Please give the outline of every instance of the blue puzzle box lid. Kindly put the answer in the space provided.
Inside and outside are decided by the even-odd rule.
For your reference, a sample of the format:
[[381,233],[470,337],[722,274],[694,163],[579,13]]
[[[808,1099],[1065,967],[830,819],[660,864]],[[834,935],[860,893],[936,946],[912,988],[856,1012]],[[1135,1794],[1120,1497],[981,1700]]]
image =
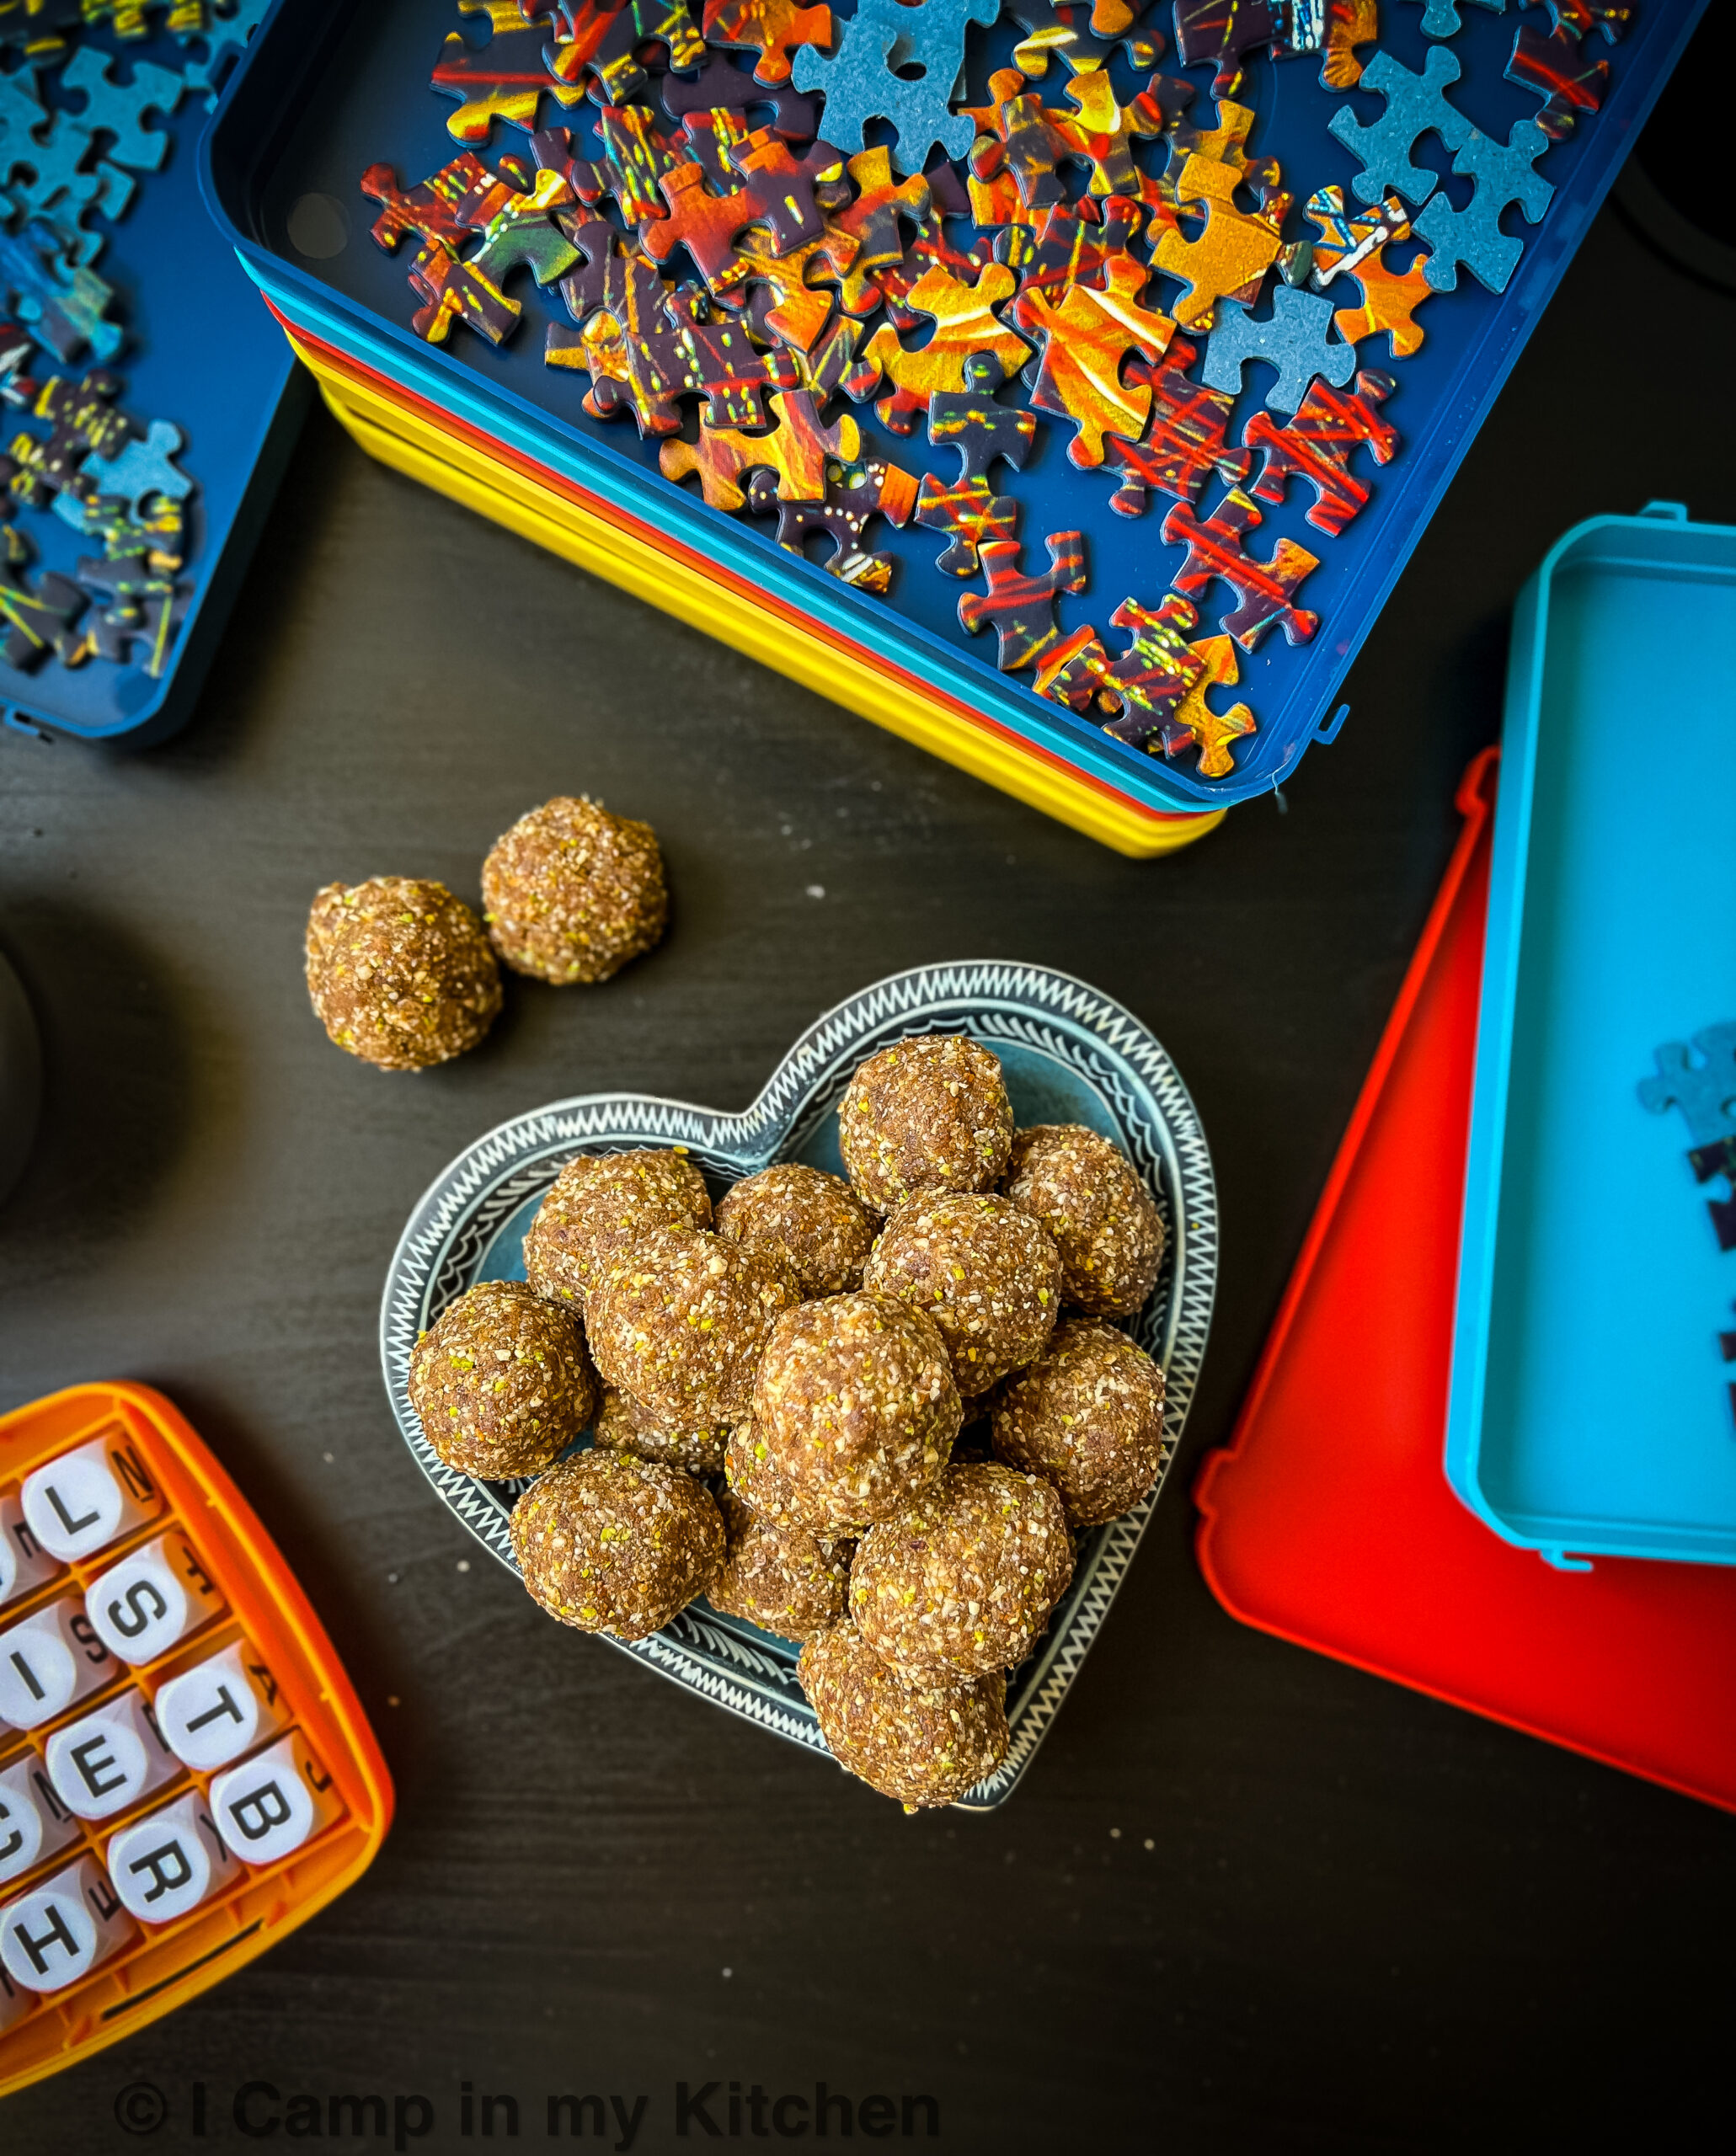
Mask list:
[[[1736,851],[1729,830],[1736,782],[1736,527],[1694,525],[1681,505],[1659,503],[1637,516],[1600,516],[1567,533],[1522,593],[1514,621],[1495,823],[1446,1448],[1446,1472],[1458,1496],[1506,1539],[1569,1565],[1596,1554],[1736,1564]],[[1690,786],[1635,787],[1627,775],[1636,728],[1664,726]]]
[[[1536,167],[1554,190],[1536,225],[1509,206],[1502,229],[1523,245],[1517,267],[1498,296],[1461,269],[1456,290],[1431,294],[1420,350],[1394,360],[1384,334],[1359,343],[1357,360],[1397,378],[1381,412],[1400,435],[1399,453],[1384,467],[1354,452],[1369,504],[1335,536],[1307,522],[1312,488],[1293,479],[1282,502],[1263,500],[1247,551],[1263,561],[1286,542],[1318,558],[1295,599],[1320,618],[1311,641],[1288,643],[1286,623],[1235,654],[1240,677],[1215,702],[1246,702],[1258,720],[1222,776],[1202,776],[1188,752],[1168,762],[996,670],[992,635],[971,636],[958,618],[960,595],[983,588],[937,572],[943,538],[921,527],[877,525],[868,543],[895,563],[886,599],[848,585],[778,545],[769,523],[724,515],[658,472],[658,441],[639,440],[630,416],[601,421],[585,412],[585,374],[543,363],[543,330],[566,315],[558,296],[515,270],[509,287],[526,317],[498,347],[460,323],[435,345],[409,328],[414,236],[388,256],[369,236],[379,205],[360,192],[363,171],[382,162],[414,184],[456,157],[451,103],[430,88],[430,72],[449,33],[483,51],[489,19],[440,0],[391,0],[360,10],[336,0],[278,0],[208,145],[211,204],[252,274],[287,317],[414,395],[530,454],[634,518],[1094,778],[1161,812],[1215,809],[1278,785],[1315,739],[1333,738],[1338,686],[1643,123],[1701,11],[1691,0],[1640,0],[1620,41],[1587,38],[1588,57],[1609,64],[1600,110],[1580,113]],[[1024,467],[996,483],[1018,502],[1024,568],[1043,571],[1046,534],[1082,532],[1089,582],[1057,600],[1063,633],[1093,625],[1113,651],[1124,640],[1109,618],[1125,597],[1155,609],[1188,563],[1188,549],[1161,536],[1170,500],[1153,490],[1142,515],[1116,514],[1113,470],[1077,470],[1067,456],[1071,423],[1049,417]],[[1248,59],[1237,98],[1256,112],[1248,153],[1278,159],[1295,203],[1282,227],[1285,241],[1313,237],[1302,204],[1322,185],[1351,190],[1364,159],[1329,131],[1341,108],[1370,127],[1386,109],[1374,91],[1323,88],[1318,55],[1275,61],[1263,53]],[[1379,49],[1410,72],[1454,65],[1453,104],[1496,143],[1539,115],[1539,96],[1504,76],[1519,28],[1539,35],[1537,11],[1498,12],[1467,0],[1461,24],[1445,44],[1424,35],[1424,9],[1391,1],[1381,12]],[[880,426],[873,407],[837,401],[861,425],[863,454],[953,478],[951,455]],[[1167,41],[1157,67],[1191,88],[1190,120],[1212,125],[1214,67],[1181,62],[1172,10],[1155,6],[1146,19]],[[1011,18],[966,36],[965,104],[984,104],[989,72],[1006,62],[1020,33]],[[1409,154],[1438,179],[1437,200],[1461,210],[1473,193],[1438,136],[1424,134]],[[1279,383],[1277,368],[1251,360],[1228,424],[1231,445]],[[586,156],[596,157],[596,106],[543,99],[542,123],[579,128]],[[1216,633],[1237,599],[1221,582],[1201,595],[1195,638]],[[528,136],[497,118],[481,155],[528,154]],[[1256,322],[1298,300],[1269,274]],[[1142,304],[1172,310],[1182,286],[1157,275]],[[1118,49],[1108,70],[1124,101],[1140,81]],[[1066,70],[1052,60],[1040,93],[1060,105]],[[1194,504],[1203,519],[1223,505],[1215,479]],[[1153,172],[1167,151],[1140,141],[1133,155]],[[948,218],[948,237],[969,243],[970,220]]]
[[[135,190],[118,219],[87,208],[81,229],[103,243],[90,266],[115,292],[106,315],[125,332],[113,356],[86,348],[64,365],[45,349],[31,352],[26,370],[40,385],[56,374],[78,379],[101,366],[125,384],[114,403],[140,424],[166,420],[184,437],[174,462],[195,483],[189,499],[183,613],[163,673],[93,656],[71,668],[51,654],[25,670],[0,662],[0,709],[9,723],[94,739],[160,738],[185,722],[201,686],[306,407],[305,379],[204,209],[199,190],[199,140],[211,116],[202,78],[215,54],[206,40],[182,41],[162,29],[145,39],[125,39],[95,25],[76,31],[70,61],[82,50],[110,60],[109,82],[129,85],[136,65],[176,72],[189,85],[172,115],[150,109],[142,123],[169,143],[159,170],[134,170]],[[68,577],[103,547],[47,508],[13,507],[10,518],[33,550],[25,581],[54,571]],[[36,65],[36,101],[89,125],[99,120],[82,90],[66,86],[59,61]],[[10,403],[0,408],[7,446],[18,433],[47,431]],[[0,48],[19,91],[19,53]],[[99,135],[95,163],[109,147]]]

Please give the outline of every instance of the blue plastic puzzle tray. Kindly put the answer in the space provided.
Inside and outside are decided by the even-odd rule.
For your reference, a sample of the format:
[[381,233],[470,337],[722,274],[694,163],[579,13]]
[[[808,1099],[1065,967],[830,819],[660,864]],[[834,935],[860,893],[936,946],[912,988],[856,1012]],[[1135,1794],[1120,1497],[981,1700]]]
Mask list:
[[[1654,502],[1639,515],[1597,517],[1565,535],[1525,588],[1515,612],[1495,830],[1446,1451],[1451,1486],[1502,1536],[1570,1565],[1569,1551],[1736,1564],[1736,1209],[1728,1178],[1736,1161],[1736,528],[1693,525],[1680,505]],[[1671,782],[1641,781],[1632,763],[1635,739],[1667,729]]]
[[[65,73],[82,51],[110,61],[110,80],[128,85],[137,66],[171,71],[188,83],[172,115],[151,108],[142,118],[146,133],[166,135],[169,148],[159,170],[135,169],[132,197],[116,220],[88,208],[81,218],[86,246],[101,243],[89,267],[116,291],[108,314],[126,336],[112,359],[87,347],[63,363],[45,348],[31,352],[25,370],[39,385],[56,375],[77,379],[101,366],[123,382],[115,405],[141,424],[165,419],[184,437],[176,462],[195,483],[189,502],[184,610],[163,673],[93,657],[71,668],[51,654],[25,670],[0,662],[0,712],[10,724],[97,739],[126,736],[135,743],[162,737],[184,723],[198,695],[307,407],[307,382],[205,211],[199,191],[198,141],[211,116],[200,78],[216,56],[205,40],[183,42],[163,29],[144,39],[122,39],[104,27],[77,29],[65,57],[22,61],[15,44],[0,46],[9,128],[2,144],[14,169],[31,157],[24,68],[34,66],[34,96],[58,130],[58,115],[93,126],[99,118]],[[103,548],[45,506],[8,511],[34,552],[24,576],[32,584],[45,571],[68,576]],[[48,426],[9,401],[0,410],[5,446],[23,431],[45,437]],[[0,174],[0,188],[13,186],[9,233],[19,232],[29,216],[15,185]],[[110,138],[101,134],[84,164],[97,168],[110,153]]]
[[[1336,689],[1601,200],[1701,12],[1695,0],[1637,0],[1620,41],[1606,43],[1593,21],[1574,63],[1609,68],[1600,110],[1580,110],[1536,162],[1552,191],[1535,224],[1509,205],[1500,241],[1523,249],[1498,294],[1466,269],[1421,312],[1421,349],[1394,358],[1386,333],[1360,338],[1355,363],[1397,380],[1381,409],[1402,440],[1389,466],[1355,462],[1369,504],[1335,536],[1308,520],[1313,488],[1294,479],[1281,502],[1261,496],[1250,552],[1300,547],[1317,559],[1295,602],[1320,618],[1311,641],[1287,642],[1290,622],[1237,651],[1234,690],[1258,721],[1209,772],[1185,746],[1172,760],[1107,732],[1098,717],[1034,693],[1032,671],[997,671],[993,637],[960,626],[959,598],[983,586],[937,573],[932,529],[877,526],[869,544],[895,563],[884,599],[779,546],[769,518],[727,515],[659,473],[659,441],[639,439],[632,418],[591,416],[585,370],[544,364],[544,330],[574,328],[553,285],[540,291],[521,268],[509,280],[525,316],[498,346],[462,323],[435,344],[412,331],[414,237],[387,255],[369,237],[382,205],[360,190],[363,172],[382,162],[416,185],[457,156],[454,103],[430,87],[443,36],[459,41],[462,68],[484,69],[492,38],[519,35],[513,7],[440,0],[280,0],[243,65],[236,95],[210,136],[211,200],[252,275],[296,330],[541,467],[608,512],[824,627],[840,645],[837,696],[849,702],[852,664],[897,670],[971,717],[1157,813],[1215,809],[1275,787],[1315,740],[1333,739]],[[1156,66],[1191,94],[1186,124],[1214,136],[1216,173],[1244,157],[1281,164],[1285,243],[1316,240],[1305,206],[1319,188],[1341,187],[1353,208],[1365,158],[1330,127],[1394,134],[1377,88],[1324,87],[1319,52],[1277,60],[1251,50],[1233,99],[1253,115],[1242,147],[1237,115],[1214,104],[1215,68],[1183,53],[1180,24],[1210,11],[1161,4],[1130,11],[1167,42]],[[1120,650],[1112,617],[1126,600],[1156,610],[1193,558],[1162,529],[1180,504],[1153,489],[1140,515],[1117,510],[1114,462],[1083,471],[1069,460],[1074,426],[1045,408],[1034,453],[1003,485],[1018,508],[1024,570],[1046,573],[1045,535],[1082,533],[1087,580],[1057,602],[1062,635],[1094,630]],[[1455,115],[1501,146],[1538,120],[1539,95],[1506,78],[1516,36],[1546,36],[1543,9],[1386,3],[1379,11],[1378,51],[1406,83],[1451,75]],[[841,398],[824,412],[855,419],[865,456],[951,480],[954,457]],[[1010,4],[991,26],[969,29],[959,106],[981,109],[1032,13]],[[1450,221],[1472,200],[1472,184],[1438,134],[1418,131],[1406,184]],[[1141,265],[1165,217],[1165,163],[1188,163],[1174,123],[1164,137],[1127,136],[1140,178]],[[1227,423],[1231,446],[1253,417],[1284,418],[1278,368],[1258,357],[1246,365]],[[571,130],[587,161],[601,156],[598,105],[543,97],[538,122]],[[1257,325],[1326,301],[1285,284],[1269,268],[1253,314]],[[491,164],[530,152],[529,133],[497,116],[470,145]],[[944,220],[952,245],[986,253],[1008,232],[976,221],[981,203]],[[1298,0],[1294,9],[1221,10],[1233,18],[1322,27],[1328,11]],[[1222,583],[1200,595],[1196,638],[1217,634],[1236,603]],[[1105,70],[1124,109],[1147,79],[1118,47]],[[1139,304],[1181,314],[1182,276],[1160,269]],[[644,125],[666,127],[658,48],[647,50],[654,79],[638,110]],[[1192,384],[1216,369],[1205,332],[1183,326]],[[1033,88],[1063,112],[1071,83],[1058,58]],[[1202,518],[1225,508],[1221,472],[1195,499]],[[1086,191],[1086,168],[1062,163],[1069,195]],[[1424,277],[1406,241],[1391,264]],[[1356,295],[1340,282],[1327,291],[1347,311]],[[842,0],[831,12],[841,27],[858,9]],[[1255,454],[1246,484],[1265,483]],[[670,275],[692,274],[677,251]],[[963,200],[963,158],[950,179]]]

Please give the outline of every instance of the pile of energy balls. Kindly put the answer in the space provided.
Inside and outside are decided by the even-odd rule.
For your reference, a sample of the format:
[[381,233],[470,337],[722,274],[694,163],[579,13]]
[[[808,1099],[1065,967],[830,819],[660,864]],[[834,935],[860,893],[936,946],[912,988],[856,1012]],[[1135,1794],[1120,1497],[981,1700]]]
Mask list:
[[661,1628],[696,1597],[802,1645],[798,1672],[829,1747],[846,1768],[909,1809],[953,1802],[994,1771],[1007,1753],[1006,1673],[1028,1656],[1073,1575],[1076,1532],[1124,1513],[1153,1488],[1163,1464],[1163,1372],[1115,1322],[1140,1310],[1155,1286],[1166,1240],[1160,1215],[1131,1164],[1109,1140],[1080,1125],[1015,1129],[997,1058],[969,1038],[927,1035],[889,1046],[857,1070],[838,1110],[846,1180],[789,1161],[746,1177],[713,1204],[698,1168],[678,1149],[577,1155],[562,1168],[525,1238],[526,1282],[483,1282],[448,1306],[413,1352],[409,1390],[426,1437],[445,1462],[483,1479],[536,1476],[513,1510],[511,1539],[527,1589],[543,1609],[569,1625],[633,1641]]

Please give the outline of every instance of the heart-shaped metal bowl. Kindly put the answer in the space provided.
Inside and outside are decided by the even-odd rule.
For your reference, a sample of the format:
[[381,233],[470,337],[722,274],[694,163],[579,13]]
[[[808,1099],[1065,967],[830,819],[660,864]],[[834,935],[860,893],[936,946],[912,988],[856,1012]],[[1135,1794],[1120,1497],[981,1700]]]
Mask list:
[[[516,1571],[507,1523],[522,1482],[483,1482],[443,1465],[426,1439],[407,1392],[408,1361],[419,1332],[477,1280],[523,1278],[522,1238],[548,1186],[572,1155],[644,1146],[685,1146],[716,1191],[778,1159],[797,1159],[841,1173],[834,1110],[853,1071],[869,1054],[911,1033],[964,1033],[985,1042],[1000,1058],[1018,1123],[1082,1122],[1114,1139],[1133,1161],[1159,1205],[1169,1235],[1163,1272],[1133,1331],[1167,1373],[1166,1467],[1194,1396],[1208,1336],[1216,1273],[1217,1213],[1210,1154],[1193,1102],[1164,1049],[1130,1012],[1076,978],[1041,967],[985,962],[916,969],[883,979],[826,1013],[793,1045],[755,1103],[734,1116],[642,1094],[600,1094],[558,1102],[497,1127],[451,1163],[418,1203],[391,1263],[382,1308],[382,1356],[393,1412],[416,1462],[463,1523],[500,1562]],[[1005,1801],[1031,1761],[1119,1588],[1162,1485],[1131,1513],[1080,1535],[1075,1576],[1042,1641],[1008,1683],[1009,1750],[1002,1767],[962,1801],[964,1809],[987,1810]],[[796,1646],[699,1601],[649,1639],[615,1644],[699,1694],[815,1752],[827,1748],[796,1677]]]

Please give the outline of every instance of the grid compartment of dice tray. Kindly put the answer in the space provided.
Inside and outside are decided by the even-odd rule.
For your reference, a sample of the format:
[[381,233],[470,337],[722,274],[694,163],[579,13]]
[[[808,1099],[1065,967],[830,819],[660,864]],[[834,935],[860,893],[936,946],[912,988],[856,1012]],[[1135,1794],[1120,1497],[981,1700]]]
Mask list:
[[[454,378],[596,459],[640,471],[636,511],[766,586],[812,595],[821,571],[778,560],[778,536],[851,582],[850,629],[868,647],[912,653],[987,711],[1043,708],[1062,743],[1091,728],[1123,782],[1162,807],[1215,806],[1269,786],[1291,767],[1690,29],[1695,8],[1557,6],[1414,5],[1098,7],[1111,37],[1038,0],[929,0],[796,11],[783,0],[538,8],[504,0],[388,6],[338,24],[321,0],[285,0],[256,64],[280,56],[296,102],[250,179],[263,242],[243,253],[285,312],[364,332],[419,394]],[[349,243],[309,263],[286,240],[294,205],[318,192],[352,205]],[[903,516],[857,524],[870,499]]]
[[0,2092],[57,2064],[97,2035],[136,2028],[143,2006],[171,2003],[235,1965],[344,1885],[371,1854],[384,1824],[381,1801],[336,1720],[333,1673],[313,1666],[212,1493],[127,1402],[59,1396],[79,1428],[18,1453],[0,1428]]
[[0,706],[12,717],[90,737],[170,730],[190,710],[302,406],[285,395],[295,371],[258,323],[244,280],[235,277],[198,199],[197,141],[228,72],[264,12],[264,0],[184,0],[134,8],[45,0],[0,9],[0,443],[7,523],[0,541]]

